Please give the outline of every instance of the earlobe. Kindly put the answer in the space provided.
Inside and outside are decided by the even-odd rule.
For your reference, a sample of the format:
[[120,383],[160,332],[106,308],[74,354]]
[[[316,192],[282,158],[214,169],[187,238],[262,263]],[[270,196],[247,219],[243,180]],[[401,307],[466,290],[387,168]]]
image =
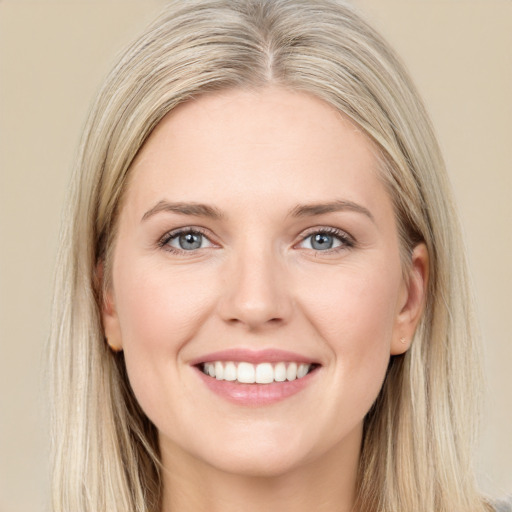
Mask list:
[[397,355],[406,352],[410,347],[417,326],[421,318],[425,306],[429,275],[429,256],[425,243],[420,243],[414,249],[411,256],[411,262],[408,274],[408,278],[404,285],[404,293],[396,319],[396,323],[391,344],[391,355]]
[[99,286],[99,293],[101,304],[101,311],[104,333],[106,341],[112,351],[118,352],[123,350],[122,342],[119,321],[115,305],[115,300],[111,284],[108,288],[104,288],[103,283],[104,274],[103,265],[103,261],[97,264],[96,273]]

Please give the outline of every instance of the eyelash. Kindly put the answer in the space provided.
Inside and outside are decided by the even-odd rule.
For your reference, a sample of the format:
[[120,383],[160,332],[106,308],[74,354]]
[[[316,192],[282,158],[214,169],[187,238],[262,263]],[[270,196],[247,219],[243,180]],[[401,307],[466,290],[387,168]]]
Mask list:
[[313,228],[304,235],[298,244],[302,243],[312,236],[319,234],[323,234],[331,236],[337,238],[341,243],[341,245],[337,247],[321,251],[319,250],[314,252],[321,253],[332,254],[341,251],[353,248],[356,244],[354,239],[344,231],[333,227],[322,227],[318,228]]
[[174,254],[185,254],[195,252],[191,250],[188,251],[176,248],[169,245],[170,241],[184,234],[198,234],[204,237],[212,243],[209,237],[204,229],[197,227],[188,227],[179,229],[166,233],[158,242],[158,247],[164,250]]
[[[301,237],[301,239],[294,247],[304,242],[309,238],[319,234],[325,234],[336,238],[341,242],[340,246],[322,251],[318,250],[313,252],[330,254],[353,248],[356,244],[354,239],[345,232],[339,229],[331,227],[313,228]],[[176,254],[183,254],[195,252],[193,250],[186,250],[178,249],[169,245],[170,241],[184,234],[200,234],[213,244],[204,229],[197,227],[186,227],[166,233],[158,242],[158,247],[171,253]]]

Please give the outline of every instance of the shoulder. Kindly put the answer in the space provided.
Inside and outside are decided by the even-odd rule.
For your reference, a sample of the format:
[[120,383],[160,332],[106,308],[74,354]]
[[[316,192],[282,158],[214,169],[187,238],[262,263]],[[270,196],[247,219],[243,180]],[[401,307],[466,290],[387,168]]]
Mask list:
[[500,500],[493,503],[495,512],[512,512],[512,495],[504,499]]

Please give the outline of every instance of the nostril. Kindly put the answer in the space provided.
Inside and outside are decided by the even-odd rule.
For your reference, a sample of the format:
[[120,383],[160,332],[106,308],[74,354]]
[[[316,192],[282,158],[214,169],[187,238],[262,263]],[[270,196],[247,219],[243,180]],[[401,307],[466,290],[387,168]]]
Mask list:
[[262,319],[248,318],[238,318],[234,317],[227,319],[227,322],[232,325],[238,325],[236,324],[246,325],[249,329],[254,330],[258,329],[265,326],[277,326],[281,324],[284,320],[278,317],[274,317],[267,320]]

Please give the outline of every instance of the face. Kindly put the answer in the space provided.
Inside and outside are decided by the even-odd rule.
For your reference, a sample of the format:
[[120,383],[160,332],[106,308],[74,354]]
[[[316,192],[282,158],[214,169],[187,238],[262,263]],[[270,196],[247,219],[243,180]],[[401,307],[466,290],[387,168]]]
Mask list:
[[131,386],[140,405],[157,428],[164,458],[178,457],[231,472],[258,475],[280,474],[334,454],[358,453],[363,419],[381,388],[390,356],[407,350],[420,314],[425,280],[426,256],[420,245],[404,278],[392,201],[379,177],[378,165],[370,142],[358,129],[327,104],[307,94],[270,88],[256,92],[230,91],[208,95],[179,107],[161,121],[134,161],[120,216],[113,258],[111,286],[104,301],[103,322],[110,345],[123,350]]

